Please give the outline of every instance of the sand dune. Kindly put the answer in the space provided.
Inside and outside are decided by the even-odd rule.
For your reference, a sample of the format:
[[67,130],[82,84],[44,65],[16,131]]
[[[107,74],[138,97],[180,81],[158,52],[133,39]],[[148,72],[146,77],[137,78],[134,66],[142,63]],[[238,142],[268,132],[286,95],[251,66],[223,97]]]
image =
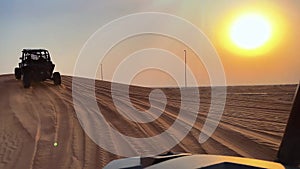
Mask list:
[[[0,75],[0,168],[37,168],[101,168],[109,162],[120,157],[104,150],[92,141],[83,130],[78,120],[73,106],[72,95],[72,78],[64,76],[61,86],[54,86],[52,82],[34,83],[30,89],[23,89],[21,81],[15,80],[13,75]],[[228,87],[228,92],[225,110],[220,124],[212,137],[202,145],[198,143],[199,134],[205,120],[210,104],[210,88],[200,88],[200,108],[196,123],[188,135],[171,151],[240,156],[269,160],[274,160],[284,131],[291,107],[296,85],[276,86],[254,86]],[[168,98],[168,102],[163,114],[156,120],[147,124],[133,122],[121,116],[117,111],[113,103],[110,90],[111,84],[107,82],[96,81],[96,93],[98,104],[105,119],[118,131],[126,135],[136,137],[147,137],[157,135],[170,127],[177,117],[180,106],[180,93],[178,88],[162,88]],[[122,94],[122,85],[120,85],[120,95],[118,99],[122,104],[123,111],[129,110],[128,105],[132,103],[138,110],[147,110],[150,106],[148,98],[151,88],[130,86],[130,95],[131,103],[124,101]],[[118,151],[135,151],[136,148],[143,149],[143,145],[130,144],[123,146],[118,145],[112,134],[108,131],[102,134],[107,143]],[[58,143],[57,147],[53,146],[54,142]],[[83,85],[82,88],[90,88]]]

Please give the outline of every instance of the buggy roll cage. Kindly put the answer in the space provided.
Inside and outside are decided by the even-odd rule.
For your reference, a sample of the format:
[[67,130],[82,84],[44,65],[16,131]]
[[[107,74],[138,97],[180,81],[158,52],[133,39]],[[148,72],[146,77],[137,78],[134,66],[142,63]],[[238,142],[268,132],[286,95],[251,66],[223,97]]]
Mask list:
[[48,61],[51,61],[49,52],[47,50],[43,49],[23,49],[22,53],[22,57],[19,58],[23,61],[30,60],[39,60],[40,58]]

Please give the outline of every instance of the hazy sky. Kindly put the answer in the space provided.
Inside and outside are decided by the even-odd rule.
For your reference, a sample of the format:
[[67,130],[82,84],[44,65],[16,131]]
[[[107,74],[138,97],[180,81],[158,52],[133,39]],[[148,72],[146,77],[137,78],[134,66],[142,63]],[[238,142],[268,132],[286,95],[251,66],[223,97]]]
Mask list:
[[[49,50],[58,70],[63,74],[72,75],[76,59],[80,50],[91,35],[102,26],[113,20],[126,15],[141,12],[163,12],[175,15],[183,18],[194,24],[206,34],[216,48],[224,67],[227,83],[231,85],[264,84],[299,83],[300,63],[299,49],[300,39],[299,29],[300,25],[300,0],[220,0],[216,1],[208,0],[121,0],[104,0],[90,1],[76,0],[53,0],[49,1],[33,0],[2,0],[0,4],[0,59],[0,74],[12,73],[23,48],[45,48]],[[200,85],[209,85],[209,79],[201,61],[196,59],[195,54],[183,44],[173,39],[154,35],[145,35],[137,37],[133,37],[115,46],[103,61],[104,75],[104,80],[111,80],[113,72],[122,59],[136,50],[147,48],[161,48],[172,52],[182,59],[184,49],[188,50],[188,64],[193,71]],[[263,52],[253,53],[236,49],[229,45],[226,31],[235,18],[247,12],[255,12],[266,16],[274,25],[274,37]],[[134,79],[133,83],[141,85],[174,85],[174,80],[167,75],[156,70],[143,71]],[[183,69],[173,66],[179,73],[183,73]],[[165,64],[173,65],[171,61]]]

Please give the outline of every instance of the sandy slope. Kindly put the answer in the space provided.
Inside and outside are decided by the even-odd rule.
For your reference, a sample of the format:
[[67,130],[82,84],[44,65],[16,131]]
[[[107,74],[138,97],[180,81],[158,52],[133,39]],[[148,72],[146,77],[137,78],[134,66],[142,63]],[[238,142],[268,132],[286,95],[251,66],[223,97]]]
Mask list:
[[[1,75],[0,80],[0,168],[84,168],[101,168],[110,161],[119,157],[106,151],[94,143],[85,133],[79,123],[73,107],[71,77],[63,77],[63,86],[55,86],[50,82],[35,84],[29,89],[23,89],[21,81],[16,81],[12,75]],[[274,86],[228,87],[228,93],[225,111],[220,124],[212,138],[202,145],[198,143],[199,132],[205,120],[210,104],[210,88],[200,88],[201,105],[196,124],[184,140],[172,149],[173,151],[242,156],[270,160],[274,160],[281,140],[290,109],[293,96],[296,86],[291,84],[284,86]],[[127,136],[142,137],[153,136],[167,129],[176,119],[180,105],[180,94],[178,89],[163,89],[169,100],[163,115],[153,122],[147,124],[135,123],[120,116],[113,104],[110,91],[110,82],[96,82],[97,100],[102,113],[105,118],[116,129]],[[137,109],[144,110],[149,108],[148,94],[151,90],[149,88],[131,87],[130,92],[131,101]],[[135,145],[131,143],[123,147],[119,145],[109,131],[103,133],[103,139],[118,151],[135,151],[135,148],[143,149],[143,145]],[[121,94],[119,100],[123,105],[123,110],[126,111],[129,103],[124,101]],[[52,146],[54,142],[59,142],[57,147]],[[87,89],[88,86],[81,86]]]

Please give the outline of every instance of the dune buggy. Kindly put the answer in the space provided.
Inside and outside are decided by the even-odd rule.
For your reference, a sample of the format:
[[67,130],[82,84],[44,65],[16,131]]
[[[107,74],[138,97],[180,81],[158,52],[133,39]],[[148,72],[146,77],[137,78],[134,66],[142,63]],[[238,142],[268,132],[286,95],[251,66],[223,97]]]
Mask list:
[[53,80],[55,85],[60,85],[61,83],[61,77],[59,72],[55,72],[53,73],[55,65],[52,63],[49,52],[47,50],[43,49],[23,49],[22,54],[20,58],[21,62],[19,63],[19,67],[16,67],[14,71],[15,74],[15,78],[19,80],[22,78],[24,88],[29,88],[31,84],[32,81],[38,82],[47,80],[48,79]]

